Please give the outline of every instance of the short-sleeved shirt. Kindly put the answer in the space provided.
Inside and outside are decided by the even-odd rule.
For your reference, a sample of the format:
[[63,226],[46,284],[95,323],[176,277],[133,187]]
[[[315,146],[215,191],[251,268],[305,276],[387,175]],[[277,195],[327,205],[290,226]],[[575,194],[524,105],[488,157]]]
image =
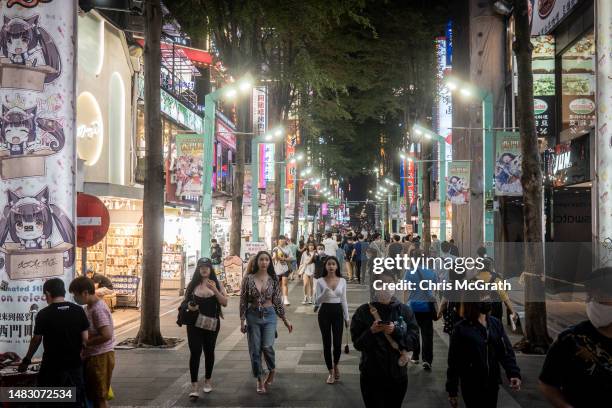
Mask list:
[[43,365],[60,369],[72,369],[81,367],[81,352],[83,343],[81,333],[89,328],[89,323],[86,315],[82,307],[70,302],[53,303],[40,310],[35,319],[34,335],[39,335],[43,337]]
[[85,351],[85,355],[88,357],[102,354],[108,352],[113,351],[114,347],[114,328],[111,313],[108,307],[104,301],[99,300],[91,306],[86,306],[86,313],[90,324],[89,327],[89,338],[100,335],[100,329],[105,326],[110,326],[112,333],[111,339],[110,339],[103,343],[92,346],[88,346]]
[[414,312],[430,312],[434,310],[433,306],[434,296],[433,291],[421,289],[419,282],[428,280],[434,283],[437,283],[437,276],[433,270],[423,268],[419,268],[413,275],[409,269],[404,276],[404,280],[415,284],[415,290],[411,290],[409,293],[409,305]]
[[548,351],[539,379],[546,384],[560,389],[564,396],[573,407],[592,407],[601,406],[603,401],[612,401],[612,339],[604,336],[588,321],[584,321],[568,329],[561,333]]

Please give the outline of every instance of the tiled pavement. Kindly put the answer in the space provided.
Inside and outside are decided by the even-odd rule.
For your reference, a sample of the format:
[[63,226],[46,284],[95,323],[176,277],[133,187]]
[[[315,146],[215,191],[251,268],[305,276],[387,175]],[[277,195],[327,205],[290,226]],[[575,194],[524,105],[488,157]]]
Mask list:
[[[187,397],[189,384],[188,361],[189,352],[185,341],[174,350],[117,350],[112,386],[116,396],[112,406],[137,406],[184,407],[199,406],[222,407],[363,407],[360,393],[358,363],[360,354],[351,347],[350,353],[341,356],[341,381],[334,385],[327,385],[325,381],[327,373],[322,354],[319,329],[312,308],[300,305],[302,285],[290,286],[290,297],[293,303],[289,308],[289,317],[294,325],[294,332],[290,335],[280,323],[276,345],[277,376],[267,395],[258,395],[255,391],[255,382],[251,375],[246,336],[239,332],[238,298],[232,298],[225,314],[216,348],[216,361],[213,377],[214,391],[209,394],[202,394],[197,402],[193,403]],[[440,323],[436,323],[433,370],[429,373],[416,366],[409,367],[409,385],[403,407],[448,407],[444,389],[448,338],[440,329]],[[519,356],[519,363],[523,369],[525,388],[521,393],[510,395],[509,391],[501,390],[499,407],[523,407],[535,408],[546,407],[535,387],[537,373],[543,361],[541,357]],[[176,313],[169,310],[161,319],[162,332],[165,336],[186,337],[185,330],[175,325]],[[348,292],[350,312],[367,299],[366,287],[350,284]],[[137,327],[119,332],[118,340],[135,334]],[[202,376],[204,362],[201,366]]]

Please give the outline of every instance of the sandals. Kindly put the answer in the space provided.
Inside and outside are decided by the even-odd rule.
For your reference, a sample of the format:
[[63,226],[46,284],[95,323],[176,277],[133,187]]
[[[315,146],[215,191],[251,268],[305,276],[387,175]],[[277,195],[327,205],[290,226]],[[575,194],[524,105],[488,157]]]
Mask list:
[[264,384],[267,386],[272,385],[274,377],[275,371],[269,371]]
[[326,382],[327,384],[331,384],[330,385],[335,383],[335,379],[333,374],[329,374],[327,379]]
[[261,383],[258,379],[257,384],[257,393],[260,394],[266,394],[267,392],[265,385],[265,383]]
[[340,379],[340,375],[338,367],[336,366],[334,369],[334,378],[336,381]]

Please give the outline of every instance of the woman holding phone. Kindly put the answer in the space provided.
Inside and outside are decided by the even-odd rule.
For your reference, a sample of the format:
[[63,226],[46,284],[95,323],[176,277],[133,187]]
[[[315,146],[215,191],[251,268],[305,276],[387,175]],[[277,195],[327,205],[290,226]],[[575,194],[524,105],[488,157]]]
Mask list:
[[201,356],[203,351],[205,358],[205,374],[203,392],[208,393],[212,391],[212,385],[211,380],[215,357],[215,346],[220,327],[221,307],[227,307],[228,299],[225,289],[219,282],[214,271],[212,261],[208,258],[200,258],[197,263],[196,269],[185,293],[185,301],[189,302],[190,308],[199,310],[198,320],[192,325],[187,325],[187,335],[190,354],[189,364],[192,387],[189,396],[191,400],[195,400],[199,397],[198,376]]
[[299,273],[303,280],[304,289],[304,299],[302,304],[313,304],[313,281],[315,270],[315,256],[317,255],[315,243],[308,243],[307,248],[302,254],[301,258],[301,262],[299,270]]
[[[260,251],[249,265],[241,286],[240,305],[241,332],[247,334],[247,336],[253,374],[257,380],[257,393],[265,395],[268,386],[272,384],[275,372],[275,356],[274,345],[277,322],[277,316],[281,319],[291,334],[293,327],[286,316],[279,282],[272,263],[272,258],[268,252]],[[268,373],[265,377],[261,359],[262,353],[268,369]]]
[[[343,324],[348,328],[349,320],[348,306],[346,294],[347,284],[340,271],[340,265],[336,257],[327,257],[324,264],[321,278],[316,281],[316,301],[315,306],[318,310],[318,321],[322,337],[324,357],[329,373],[327,380],[327,384],[332,384],[340,378],[340,374],[338,366],[341,353],[342,346]],[[333,359],[332,356],[332,347],[333,349]]]

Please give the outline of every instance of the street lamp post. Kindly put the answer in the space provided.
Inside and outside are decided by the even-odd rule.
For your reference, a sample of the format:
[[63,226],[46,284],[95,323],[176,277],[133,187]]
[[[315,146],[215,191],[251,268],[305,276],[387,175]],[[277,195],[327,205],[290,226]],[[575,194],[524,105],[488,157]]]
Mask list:
[[446,85],[450,91],[458,91],[462,96],[470,98],[474,93],[481,100],[481,104],[483,115],[483,237],[484,245],[487,250],[487,255],[494,256],[494,220],[493,197],[494,193],[493,189],[494,155],[493,151],[494,143],[492,130],[493,122],[493,102],[491,93],[487,91],[470,84],[460,81],[455,78],[448,78]]
[[204,124],[203,147],[203,174],[201,212],[201,248],[200,253],[202,257],[210,257],[211,226],[212,220],[212,172],[215,126],[217,101],[223,98],[231,99],[236,97],[239,92],[243,92],[250,91],[252,84],[252,80],[249,75],[245,75],[241,80],[216,90],[210,93],[205,96],[205,111]]

